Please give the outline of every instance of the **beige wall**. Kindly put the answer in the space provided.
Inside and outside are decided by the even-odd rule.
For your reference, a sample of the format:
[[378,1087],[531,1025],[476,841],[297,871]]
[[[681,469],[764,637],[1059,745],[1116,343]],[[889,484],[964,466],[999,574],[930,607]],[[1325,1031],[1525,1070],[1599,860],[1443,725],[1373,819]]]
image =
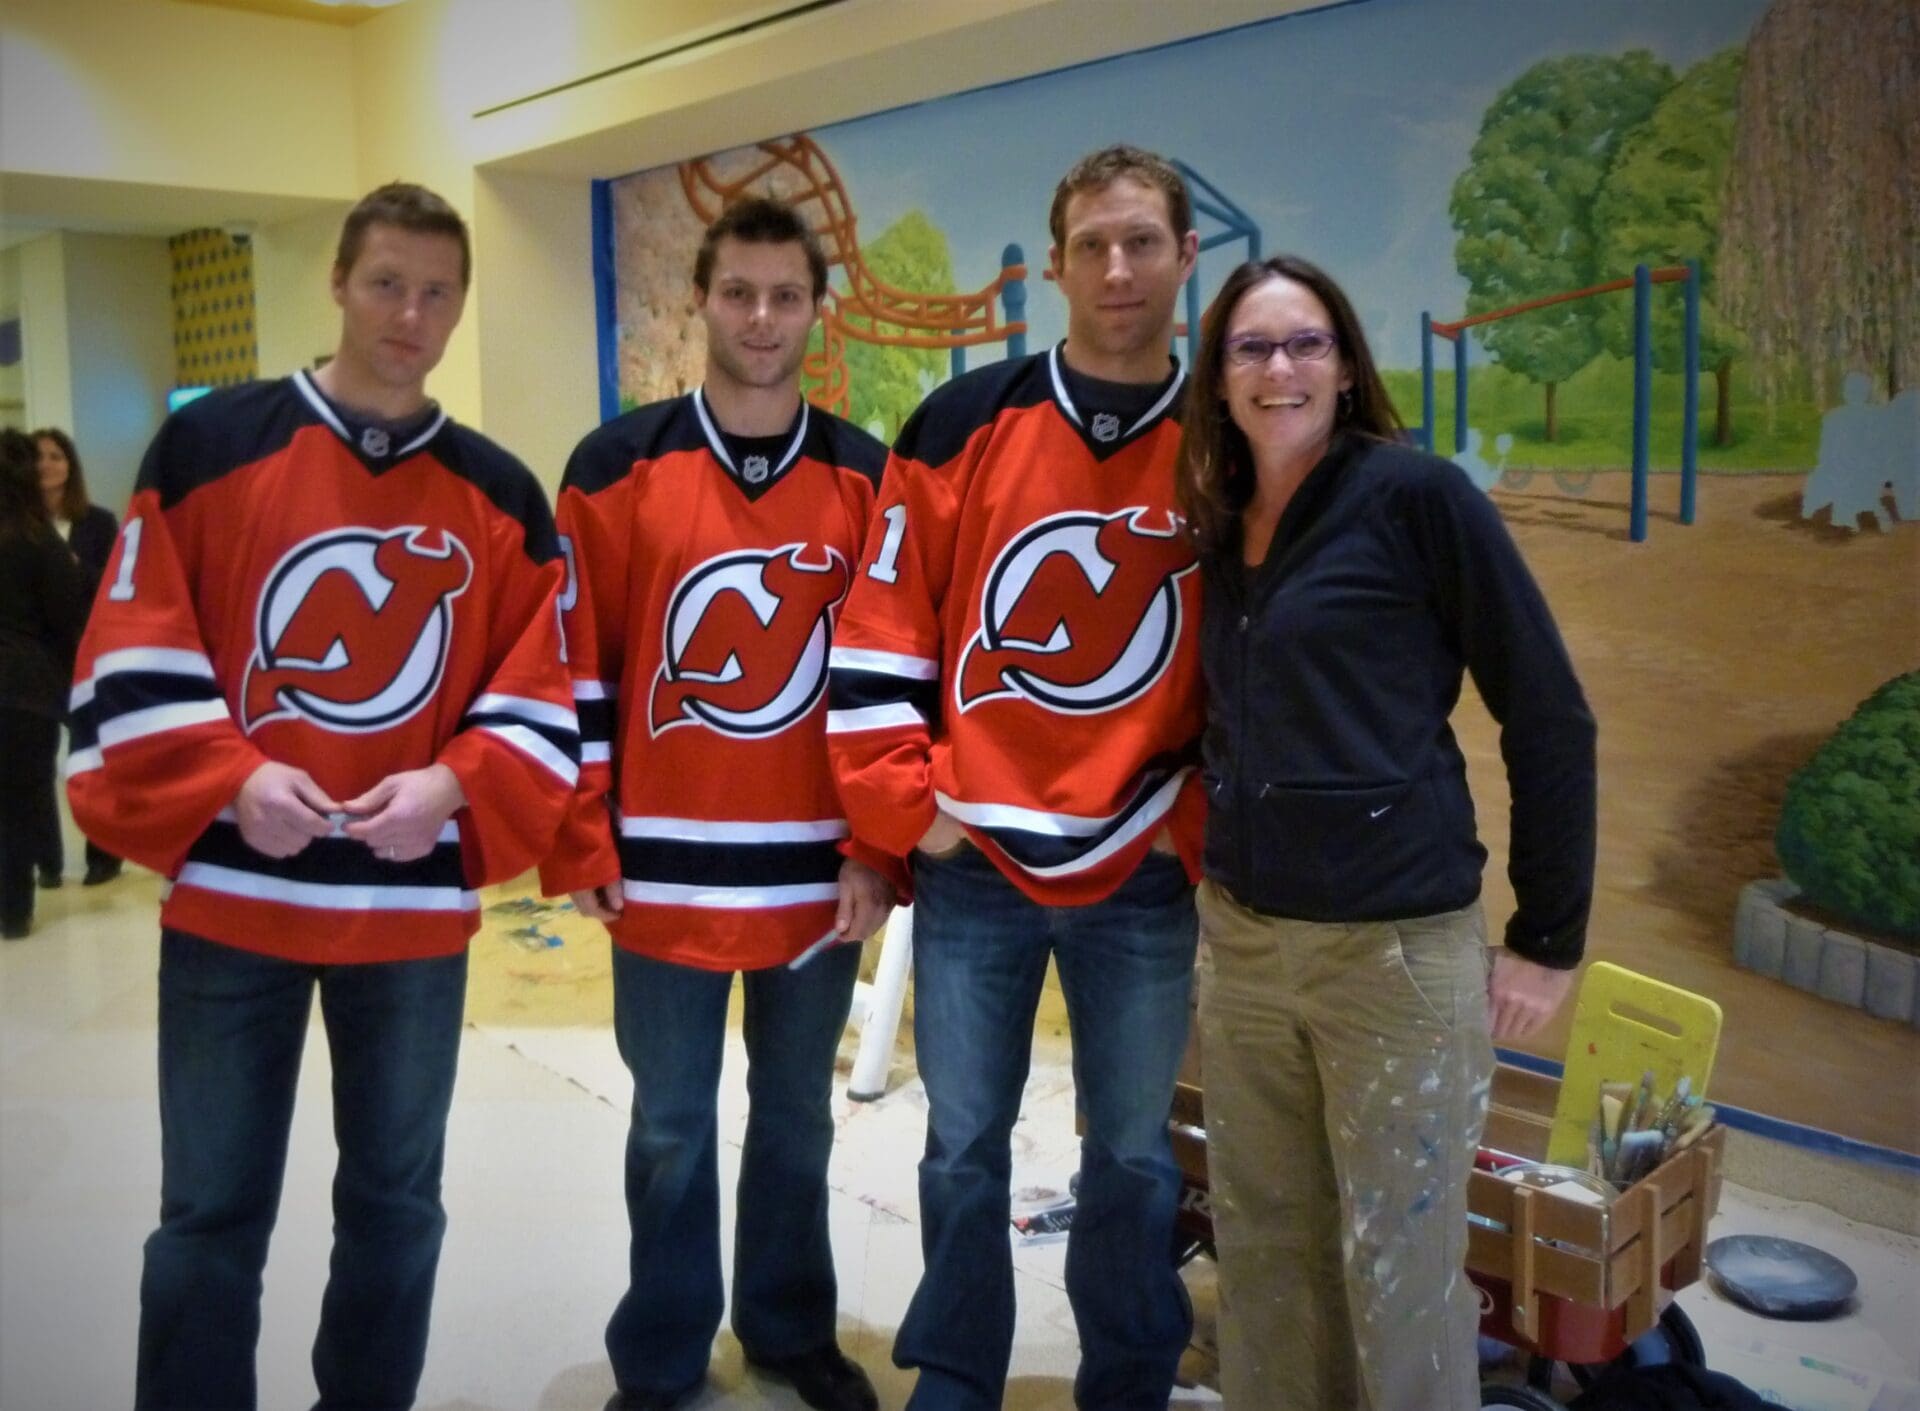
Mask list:
[[72,361],[69,341],[64,237],[56,232],[18,246],[26,420],[34,426],[53,425],[70,428],[73,424]]
[[349,206],[345,201],[314,216],[260,227],[252,236],[259,374],[266,378],[284,376],[301,367],[311,367],[317,357],[333,353],[339,338],[339,309],[331,300],[329,276],[342,220]]
[[581,435],[598,422],[597,328],[591,281],[591,209],[586,182],[497,172],[482,175],[475,198],[476,276],[487,295],[465,318],[478,342],[486,431],[528,463],[554,494],[568,454]]
[[0,55],[0,171],[108,181],[332,197],[350,196],[356,184],[351,40],[347,30],[285,21],[220,8],[139,0],[6,0]]
[[173,385],[172,307],[169,289],[171,268],[167,244],[163,239],[66,233],[63,237],[72,397],[72,431],[85,461],[90,497],[119,513],[129,498],[142,454],[164,416],[166,391]]
[[[0,174],[30,206],[72,199],[96,216],[118,193],[159,219],[166,190],[190,188],[216,204],[248,195],[256,204],[256,304],[263,375],[282,374],[334,346],[338,322],[325,290],[332,234],[345,203],[382,181],[400,177],[433,186],[474,219],[478,262],[467,314],[430,386],[450,412],[498,436],[551,481],[571,442],[598,417],[588,183],[673,159],[1305,8],[1307,0],[1209,0],[1201,6],[1154,0],[1098,0],[1099,25],[1086,22],[1093,0],[855,0],[725,38],[722,32],[790,9],[790,0],[415,0],[349,29],[158,0],[7,0],[0,18]],[[40,395],[46,406],[71,406],[72,391],[49,382]],[[671,46],[705,39],[699,50],[645,63]],[[225,212],[201,210],[197,223],[219,223]]]
[[[0,366],[0,426],[25,429],[27,425],[24,403],[25,383],[23,363],[17,362],[8,366]],[[18,248],[10,247],[0,251],[0,323],[19,317],[20,303],[20,260]]]

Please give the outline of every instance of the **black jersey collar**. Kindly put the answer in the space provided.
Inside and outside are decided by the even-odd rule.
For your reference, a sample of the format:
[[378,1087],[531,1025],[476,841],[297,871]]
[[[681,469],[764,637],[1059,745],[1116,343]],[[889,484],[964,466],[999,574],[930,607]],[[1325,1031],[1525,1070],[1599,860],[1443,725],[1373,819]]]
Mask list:
[[798,458],[810,425],[810,406],[803,396],[793,435],[776,465],[768,466],[749,464],[744,467],[736,465],[708,408],[703,388],[696,388],[691,395],[692,403],[705,439],[711,452],[732,477],[752,493],[776,482]]
[[1163,418],[1175,404],[1186,380],[1185,369],[1176,363],[1173,375],[1160,397],[1129,426],[1122,428],[1110,413],[1097,414],[1089,420],[1074,403],[1063,374],[1062,359],[1065,344],[1064,340],[1051,348],[1047,355],[1047,366],[1055,402],[1098,460],[1103,460]]
[[394,446],[388,430],[374,422],[351,429],[334,406],[319,389],[305,369],[298,369],[291,376],[295,387],[320,419],[369,467],[376,470],[396,464],[430,442],[449,420],[444,411],[438,409],[421,430],[399,446]]

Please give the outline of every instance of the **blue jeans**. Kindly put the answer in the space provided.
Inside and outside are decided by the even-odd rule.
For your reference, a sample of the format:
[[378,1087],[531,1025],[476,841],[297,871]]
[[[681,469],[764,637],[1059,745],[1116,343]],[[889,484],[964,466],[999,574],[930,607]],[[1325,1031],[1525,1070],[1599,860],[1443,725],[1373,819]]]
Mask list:
[[1112,897],[1085,907],[1048,907],[1032,902],[971,847],[945,858],[916,857],[914,1031],[919,1069],[929,1100],[929,1127],[919,1174],[925,1272],[895,1341],[894,1361],[921,1372],[909,1405],[915,1411],[985,1411],[1002,1406],[1015,1317],[1010,1242],[1010,1137],[1029,1070],[1033,1026],[1049,954],[1055,959],[1069,1016],[1077,1099],[1085,1121],[1077,1209],[1067,1252],[1066,1280],[1083,1353],[1074,1399],[1086,1411],[1166,1407],[1177,1365],[1191,1333],[1191,1308],[1169,1255],[1179,1182],[1166,1128],[1176,1076],[1186,1041],[1197,933],[1192,890],[1178,861],[1152,853]]
[[[606,1343],[618,1386],[624,1391],[676,1391],[703,1378],[725,1305],[720,1246],[717,1109],[732,972],[707,971],[656,960],[614,947],[615,1036],[634,1085],[624,1178],[630,1226],[629,1286],[608,1324]],[[781,1359],[835,1342],[837,1287],[829,1238],[827,1168],[834,1135],[831,1101],[835,1054],[849,1014],[861,947],[830,948],[797,971],[780,966],[743,974],[749,1111],[737,1192],[732,1326],[744,1348],[758,1360]]]
[[161,1224],[145,1245],[136,1394],[137,1411],[250,1411],[256,1404],[255,1368],[263,1269],[279,1202],[303,1043],[316,983],[332,1057],[334,1126],[339,1158],[333,1185],[334,1243],[312,1363],[323,1411],[397,1411],[412,1406],[425,1355],[431,1299],[445,1221],[440,1192],[446,1123],[455,1079],[465,990],[466,956],[359,965],[317,966],[292,963],[168,930],[162,932],[159,978],[159,1077],[163,1159]]

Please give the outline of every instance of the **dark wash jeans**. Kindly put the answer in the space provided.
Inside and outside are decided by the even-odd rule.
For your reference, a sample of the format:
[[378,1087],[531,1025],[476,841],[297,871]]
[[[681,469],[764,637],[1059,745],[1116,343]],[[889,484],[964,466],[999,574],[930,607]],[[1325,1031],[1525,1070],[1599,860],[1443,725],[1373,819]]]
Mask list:
[[[629,1286],[608,1324],[605,1340],[618,1385],[624,1391],[674,1392],[703,1378],[724,1309],[717,1156],[717,1101],[733,972],[713,972],[656,960],[614,946],[616,1040],[635,1084],[624,1168],[630,1227]],[[737,1186],[732,1326],[744,1349],[760,1360],[781,1359],[835,1342],[837,1286],[829,1237],[827,1169],[834,1136],[831,1100],[835,1056],[849,1013],[862,947],[849,944],[827,949],[797,971],[778,966],[743,974],[749,1112]]]
[[280,1197],[303,1043],[316,984],[331,1053],[335,1136],[340,1155],[333,1185],[334,1244],[313,1357],[320,1411],[400,1411],[412,1405],[424,1361],[432,1293],[446,1217],[440,1199],[446,1125],[458,1061],[467,956],[326,967],[298,964],[163,929],[159,977],[159,1073],[163,1163],[161,1224],[144,1246],[136,1411],[250,1411],[256,1404],[255,1362],[263,1268]]
[[985,1411],[1002,1406],[1015,1318],[1010,1239],[1010,1140],[1030,1066],[1032,1031],[1049,955],[1057,966],[1069,1016],[1077,1101],[1085,1120],[1077,1209],[1068,1248],[1065,1278],[1083,1352],[1074,1398],[1085,1411],[1164,1407],[1191,1328],[1191,1308],[1168,1253],[1180,1181],[1166,1130],[1173,1091],[1186,1040],[1197,931],[1192,889],[1178,860],[1155,853],[1106,901],[1079,907],[1039,906],[1007,881],[981,853],[969,847],[943,858],[916,856],[914,1020],[918,1065],[929,1099],[928,1136],[919,1178],[925,1271],[895,1342],[894,1361],[921,1372],[909,1405],[915,1411]]

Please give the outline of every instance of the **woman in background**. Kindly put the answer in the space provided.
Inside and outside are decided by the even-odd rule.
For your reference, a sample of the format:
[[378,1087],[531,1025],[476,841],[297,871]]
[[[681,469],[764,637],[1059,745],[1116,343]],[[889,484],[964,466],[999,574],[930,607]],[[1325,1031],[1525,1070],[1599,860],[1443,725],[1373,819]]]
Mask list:
[[38,484],[35,443],[17,429],[0,430],[0,934],[10,941],[27,935],[34,910],[33,872],[37,852],[54,820],[54,765],[76,647],[88,607],[81,570],[52,527]]
[[[83,601],[89,608],[103,576],[118,533],[118,521],[110,511],[89,501],[81,459],[69,434],[50,426],[34,432],[40,489],[50,521],[79,563],[84,580]],[[59,887],[65,858],[56,804],[48,837],[43,840],[38,860],[42,887]],[[88,841],[83,886],[99,885],[119,875],[121,861]]]
[[[1177,476],[1205,580],[1202,657],[1209,697],[1204,752],[1210,800],[1201,913],[1200,1026],[1211,1183],[1220,1275],[1222,1392],[1231,1411],[1462,1411],[1479,1406],[1475,1291],[1465,1276],[1466,1188],[1485,1117],[1495,1039],[1521,1039],[1547,1022],[1565,999],[1584,945],[1595,863],[1595,729],[1550,613],[1493,505],[1454,464],[1399,444],[1397,419],[1347,297],[1313,264],[1283,256],[1236,269],[1207,313],[1194,367]],[[1468,672],[1496,722],[1512,796],[1510,873],[1519,909],[1490,953],[1479,899],[1483,863],[1463,756],[1448,722]]]

